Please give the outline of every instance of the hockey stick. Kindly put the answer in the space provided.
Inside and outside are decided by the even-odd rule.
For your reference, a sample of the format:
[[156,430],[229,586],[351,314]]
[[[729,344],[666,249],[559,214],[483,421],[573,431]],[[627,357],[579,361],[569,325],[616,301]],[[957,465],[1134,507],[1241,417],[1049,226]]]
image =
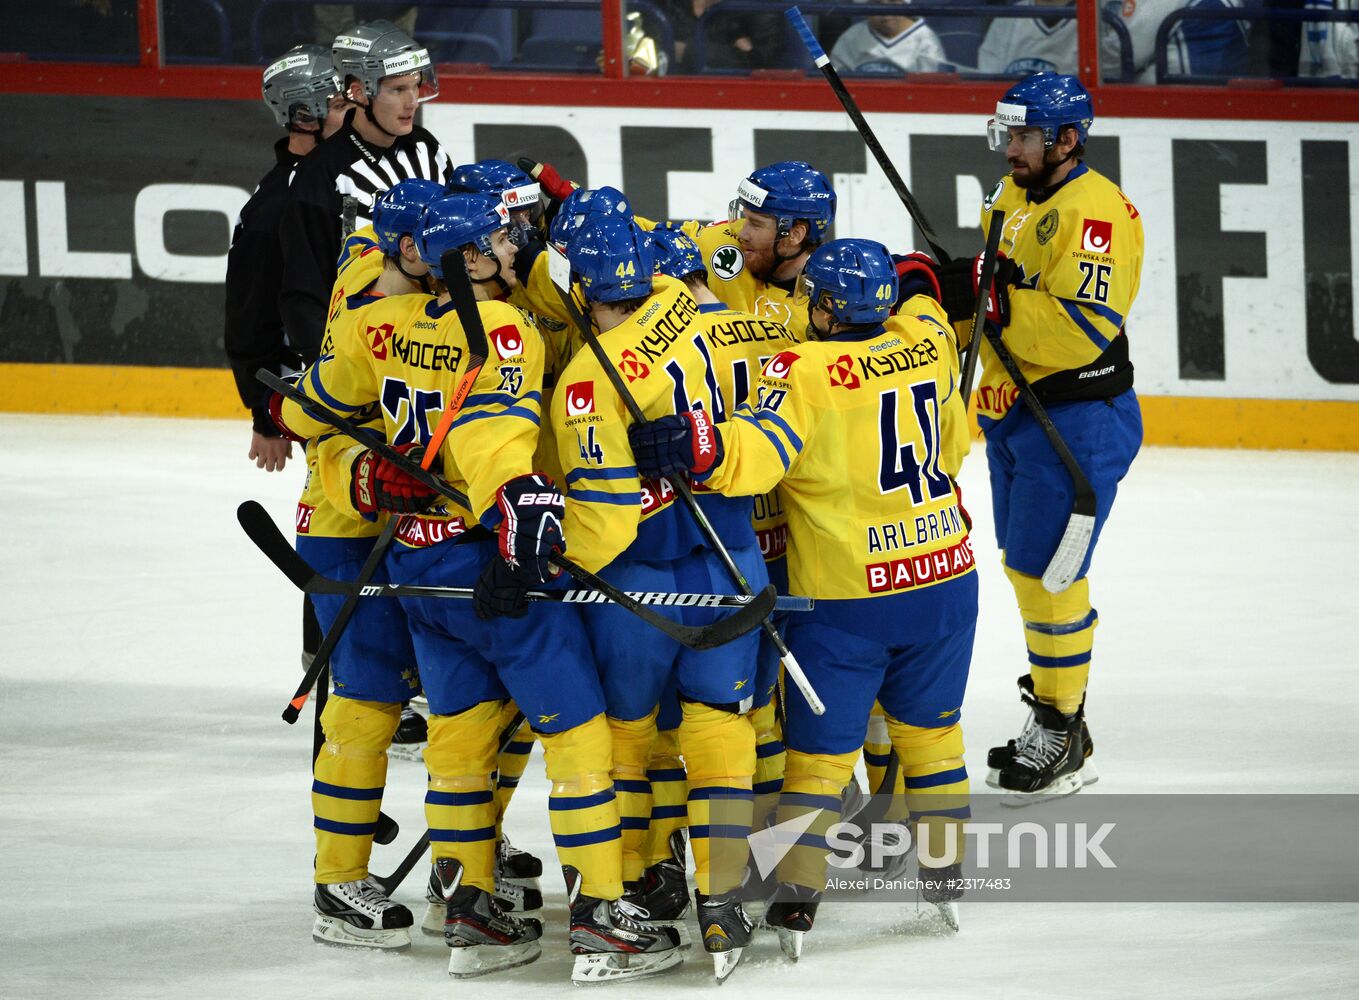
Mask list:
[[[744,607],[730,615],[706,626],[695,627],[685,626],[654,612],[642,602],[557,553],[551,560],[578,580],[601,592],[611,600],[683,644],[695,649],[707,649],[722,645],[757,627],[773,606],[776,595],[773,587],[769,586]],[[442,480],[428,472],[370,432],[318,403],[265,370],[261,370],[259,377],[273,388],[297,402],[311,415],[369,446],[417,480],[461,506],[470,509],[470,503],[464,495]]]
[[885,152],[877,138],[799,9],[795,6],[785,10],[786,17],[798,34],[815,64],[820,70],[859,132],[863,140],[939,262],[945,263],[952,259],[940,244],[938,236]]
[[[255,501],[245,501],[238,507],[238,520],[249,538],[298,589],[308,594],[349,595],[357,592],[364,597],[417,597],[439,599],[472,599],[473,588],[465,587],[397,584],[391,583],[362,585],[356,582],[336,579],[320,574],[298,554],[262,506]],[[755,598],[738,595],[707,593],[628,592],[629,596],[643,604],[655,606],[716,608],[746,608]],[[527,591],[527,599],[532,602],[579,604],[613,603],[606,595],[592,588],[558,591]],[[814,605],[813,599],[792,595],[777,595],[771,607],[779,611],[810,611]]]
[[[448,285],[468,342],[468,366],[426,447],[420,465],[424,470],[430,468],[486,359],[488,346],[461,251],[453,250],[443,256],[444,274],[453,276]],[[369,583],[381,564],[393,540],[400,521],[398,516],[389,516],[388,521],[374,543],[354,582],[360,589],[349,595],[341,607],[296,692],[282,713],[283,720],[290,725],[295,723],[310,692],[324,671],[328,671],[329,660],[356,610],[363,586]],[[317,718],[321,709],[318,704]]]
[[962,399],[965,407],[969,407],[977,357],[980,349],[980,339],[977,335],[985,320],[997,263],[1000,239],[1003,229],[1005,214],[1000,210],[993,210],[991,213],[981,272],[978,283],[978,293],[973,319],[973,334],[961,378]]
[[[374,881],[382,887],[384,893],[388,896],[400,885],[419,862],[420,858],[429,847],[430,841],[430,832],[427,827],[419,839],[390,875],[383,877],[375,877]],[[525,716],[519,711],[501,732],[497,754],[502,754],[514,740],[525,722]]]
[[[639,424],[646,422],[646,417],[614,364],[608,356],[592,326],[576,306],[569,292],[569,269],[567,275],[568,286],[565,290],[554,279],[554,287],[563,305],[615,390],[624,403],[634,423]],[[667,480],[685,504],[740,592],[748,597],[754,594],[751,586],[735,563],[686,481],[680,476]],[[766,617],[760,625],[776,649],[783,665],[815,715],[824,715],[825,706],[772,620]],[[545,252],[556,253],[550,246]],[[553,278],[561,274],[559,268]]]
[[[993,333],[988,324],[983,323],[983,331],[1027,406],[1071,476],[1075,493],[1071,513],[1062,538],[1042,577],[1042,585],[1051,593],[1061,593],[1074,581],[1085,559],[1094,530],[1096,505],[1094,493],[1086,476],[1002,341],[999,333]],[[926,220],[918,204],[900,177],[799,10],[793,6],[785,12],[815,62],[836,94],[905,207],[939,261],[943,263],[951,259],[939,244],[937,236]],[[968,360],[970,366],[978,348],[974,327],[974,346]]]

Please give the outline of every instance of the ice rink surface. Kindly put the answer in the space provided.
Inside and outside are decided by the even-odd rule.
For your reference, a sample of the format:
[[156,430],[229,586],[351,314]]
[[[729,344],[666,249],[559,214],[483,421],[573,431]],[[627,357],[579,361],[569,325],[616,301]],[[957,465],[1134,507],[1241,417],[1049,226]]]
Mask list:
[[[534,965],[489,979],[449,981],[443,942],[418,935],[410,954],[390,956],[337,951],[311,942],[310,709],[294,729],[278,720],[298,676],[300,596],[259,554],[234,523],[236,504],[257,497],[289,531],[303,465],[269,476],[247,463],[248,422],[21,416],[0,414],[0,509],[4,530],[0,644],[0,847],[10,879],[0,940],[0,998],[528,998],[570,990],[563,890],[553,871],[540,757],[532,762],[506,822],[514,841],[545,859],[545,955]],[[1088,708],[1105,792],[1359,792],[1359,659],[1356,655],[1359,455],[1146,449],[1125,482],[1091,573],[1093,603],[1101,612]],[[903,904],[824,905],[799,965],[786,964],[772,935],[759,936],[723,996],[781,996],[1308,998],[1359,997],[1359,905],[964,904],[962,933],[947,938],[930,935]],[[1023,719],[1013,680],[1027,668],[1017,614],[992,545],[984,458],[978,449],[961,477],[976,529],[983,606],[964,717],[973,787],[982,788],[986,747],[1016,735]],[[403,827],[397,843],[376,849],[373,870],[387,873],[421,830],[422,767],[393,761],[384,807]],[[710,961],[699,951],[678,972],[635,984],[593,988],[622,995],[712,991]],[[420,914],[423,877],[419,868],[397,895]]]

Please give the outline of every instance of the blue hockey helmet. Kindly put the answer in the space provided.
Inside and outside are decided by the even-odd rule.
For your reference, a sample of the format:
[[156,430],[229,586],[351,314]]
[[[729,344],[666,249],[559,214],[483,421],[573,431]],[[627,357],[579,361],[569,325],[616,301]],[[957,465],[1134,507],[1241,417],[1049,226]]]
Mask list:
[[898,293],[898,276],[890,251],[880,243],[862,239],[837,239],[815,250],[808,258],[802,274],[803,287],[809,297],[809,305],[823,308],[838,323],[857,325],[882,323],[891,315]]
[[512,213],[523,211],[528,213],[529,221],[535,221],[542,213],[540,185],[521,169],[505,161],[496,159],[487,159],[455,168],[449,183],[451,193],[467,192],[488,194],[500,196],[507,210]]
[[586,220],[572,237],[569,248],[569,261],[587,300],[597,302],[614,302],[643,297],[651,293],[654,264],[651,242],[633,220],[615,216],[597,216]]
[[820,171],[803,161],[782,161],[758,169],[740,182],[736,198],[730,204],[729,219],[736,220],[748,210],[776,216],[780,239],[787,234],[796,220],[803,219],[809,224],[808,241],[814,245],[823,241],[835,217],[837,200],[829,179]]
[[701,274],[706,282],[707,270],[702,254],[694,240],[681,230],[658,227],[645,235],[651,240],[655,273],[662,274],[681,280],[695,273]]
[[1056,144],[1062,127],[1071,126],[1076,130],[1079,144],[1085,143],[1094,117],[1092,100],[1087,90],[1075,76],[1041,72],[1025,78],[1006,91],[996,106],[995,116],[988,124],[988,142],[992,150],[1004,149],[1009,140],[1008,128],[1041,128],[1046,147]]
[[429,266],[431,276],[443,280],[442,259],[447,251],[473,246],[486,256],[494,256],[490,237],[498,230],[509,226],[508,214],[497,196],[467,193],[447,195],[430,203],[421,218],[416,242],[422,261]]
[[633,210],[626,196],[616,188],[606,186],[595,189],[580,188],[572,192],[561,204],[551,226],[550,239],[564,254],[572,238],[586,220],[595,217],[616,217],[631,221],[633,217]]
[[406,235],[415,236],[420,230],[420,222],[427,205],[444,195],[444,187],[438,182],[421,178],[411,178],[400,182],[378,195],[373,206],[372,221],[378,247],[385,256],[398,256],[401,239]]

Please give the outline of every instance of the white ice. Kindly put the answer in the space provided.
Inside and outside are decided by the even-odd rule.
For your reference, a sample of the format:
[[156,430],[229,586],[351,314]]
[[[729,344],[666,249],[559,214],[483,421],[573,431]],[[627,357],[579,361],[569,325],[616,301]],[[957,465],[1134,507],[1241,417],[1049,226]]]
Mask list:
[[[238,501],[258,497],[288,531],[303,467],[270,476],[246,461],[247,423],[0,415],[0,576],[0,856],[8,873],[0,938],[0,997],[267,997],[304,998],[537,997],[568,988],[561,882],[545,877],[547,940],[542,960],[502,977],[452,984],[441,940],[418,937],[409,955],[387,956],[338,951],[311,942],[310,712],[292,729],[278,719],[298,676],[300,597],[248,542],[233,520]],[[1104,791],[1358,792],[1359,676],[1353,643],[1359,558],[1359,455],[1146,449],[1123,486],[1090,579],[1101,617],[1089,707]],[[963,933],[950,939],[912,933],[906,907],[890,904],[824,906],[800,965],[785,964],[772,937],[760,937],[723,995],[960,997],[1359,997],[1359,905],[963,905]],[[1026,666],[1016,610],[991,545],[984,455],[973,453],[962,478],[977,529],[983,607],[964,718],[974,785],[981,787],[986,747],[1015,735],[1023,717],[1013,682]],[[393,761],[385,807],[403,826],[397,844],[375,851],[373,870],[387,873],[421,829],[422,767]],[[512,838],[551,864],[541,760],[534,760],[508,816]],[[653,995],[713,989],[707,958],[694,954],[679,973],[613,991]],[[398,895],[418,908],[422,878],[417,873]]]

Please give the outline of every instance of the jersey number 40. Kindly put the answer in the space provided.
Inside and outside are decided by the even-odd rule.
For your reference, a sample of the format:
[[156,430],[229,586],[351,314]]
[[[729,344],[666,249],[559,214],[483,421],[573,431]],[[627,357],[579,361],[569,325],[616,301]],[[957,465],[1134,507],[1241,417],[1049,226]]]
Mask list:
[[[932,379],[910,385],[911,409],[905,416],[906,422],[916,424],[903,434],[899,433],[898,416],[898,392],[896,388],[885,390],[880,394],[879,420],[881,455],[879,474],[880,492],[887,494],[905,488],[909,490],[913,505],[923,505],[927,494],[930,501],[949,496],[954,491],[951,482],[938,468],[940,435],[937,385]],[[899,443],[903,437],[908,439],[906,444]]]

